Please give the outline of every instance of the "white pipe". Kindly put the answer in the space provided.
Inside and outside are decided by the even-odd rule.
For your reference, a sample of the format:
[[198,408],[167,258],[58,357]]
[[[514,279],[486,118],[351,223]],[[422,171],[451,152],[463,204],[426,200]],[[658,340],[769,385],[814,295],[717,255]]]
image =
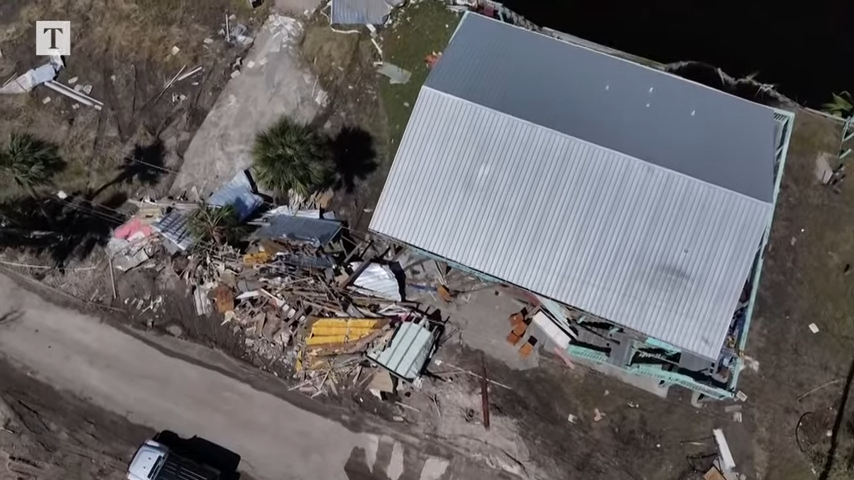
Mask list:
[[173,84],[177,82],[179,82],[197,73],[203,69],[200,65],[199,67],[197,67],[191,71],[179,76],[172,82]]
[[104,103],[91,97],[80,91],[72,88],[67,85],[58,82],[54,80],[51,80],[47,83],[51,83],[55,87],[71,95],[81,97],[99,105],[103,105]]
[[80,97],[89,101],[97,105],[103,106],[103,102],[95,99],[87,95],[81,91],[76,90],[68,86],[58,82],[54,81],[48,82],[52,84],[57,88],[69,94],[69,96]]
[[102,102],[91,97],[81,91],[76,90],[68,86],[61,83],[55,81],[51,81],[52,84],[68,93],[70,96],[79,97],[89,101],[99,106],[103,106],[103,102]]
[[97,110],[102,110],[103,103],[82,94],[54,81],[49,81],[43,84],[53,90],[83,104],[94,108]]

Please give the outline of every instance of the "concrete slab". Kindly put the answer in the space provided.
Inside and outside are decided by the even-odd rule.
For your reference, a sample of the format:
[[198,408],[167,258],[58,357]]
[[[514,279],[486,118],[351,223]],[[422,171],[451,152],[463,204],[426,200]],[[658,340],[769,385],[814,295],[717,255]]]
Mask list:
[[515,347],[506,341],[512,327],[508,319],[511,314],[521,310],[522,306],[509,295],[502,292],[495,296],[496,289],[491,288],[468,294],[451,305],[438,300],[429,303],[442,311],[443,316],[450,315],[452,320],[460,326],[460,337],[463,343],[470,348],[484,352],[491,357],[501,361],[511,368],[517,370],[535,369],[539,364],[539,350],[544,338],[538,338],[539,343],[528,357],[522,358],[519,353],[520,347],[527,341],[534,329],[529,327],[524,336]]
[[303,64],[299,55],[297,42],[302,31],[302,24],[295,19],[272,14],[255,38],[254,45],[242,63],[240,74],[229,81],[213,108],[191,142],[184,156],[184,162],[171,190],[177,194],[195,187],[203,194],[210,193],[233,177],[235,173],[250,166],[252,142],[257,133],[283,115],[309,123],[324,106],[327,96],[319,86],[316,77]]

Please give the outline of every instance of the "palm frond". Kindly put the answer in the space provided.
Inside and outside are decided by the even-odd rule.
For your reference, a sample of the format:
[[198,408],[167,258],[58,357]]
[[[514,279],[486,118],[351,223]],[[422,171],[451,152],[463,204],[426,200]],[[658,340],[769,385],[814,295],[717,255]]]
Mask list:
[[854,104],[852,104],[852,97],[846,90],[838,94],[834,93],[832,95],[832,101],[822,105],[822,110],[830,114],[838,116],[845,117],[854,113]]
[[285,195],[290,191],[302,196],[307,196],[314,190],[327,184],[333,176],[334,168],[328,139],[310,126],[294,122],[284,117],[257,135],[253,147],[254,171],[257,181],[263,186],[281,195]]
[[232,244],[240,240],[245,232],[244,228],[240,223],[237,209],[232,205],[220,207],[202,204],[190,216],[188,225],[190,233],[196,241],[205,243],[212,242],[219,245]]
[[54,176],[65,168],[66,163],[60,158],[58,146],[25,133],[13,133],[6,149],[0,155],[0,167],[12,176],[16,183],[24,187],[31,188],[50,184]]

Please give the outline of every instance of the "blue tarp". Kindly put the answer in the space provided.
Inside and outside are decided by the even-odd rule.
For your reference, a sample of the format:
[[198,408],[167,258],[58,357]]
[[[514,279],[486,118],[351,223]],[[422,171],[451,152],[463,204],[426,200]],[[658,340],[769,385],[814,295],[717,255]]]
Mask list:
[[237,211],[239,221],[243,221],[248,217],[263,204],[263,198],[254,193],[252,184],[246,172],[242,170],[230,181],[211,195],[207,202],[209,205],[221,207],[229,205],[233,205]]

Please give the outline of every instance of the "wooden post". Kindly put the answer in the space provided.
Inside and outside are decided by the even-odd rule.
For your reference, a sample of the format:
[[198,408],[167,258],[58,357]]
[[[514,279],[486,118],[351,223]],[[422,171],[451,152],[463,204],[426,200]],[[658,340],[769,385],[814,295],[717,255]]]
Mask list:
[[483,422],[485,429],[489,431],[490,425],[489,407],[488,392],[488,381],[485,360],[482,354],[481,358],[482,360],[483,375],[481,377],[482,408]]
[[114,276],[112,257],[108,257],[108,266],[110,275],[112,291],[114,300],[117,299],[117,291]]

